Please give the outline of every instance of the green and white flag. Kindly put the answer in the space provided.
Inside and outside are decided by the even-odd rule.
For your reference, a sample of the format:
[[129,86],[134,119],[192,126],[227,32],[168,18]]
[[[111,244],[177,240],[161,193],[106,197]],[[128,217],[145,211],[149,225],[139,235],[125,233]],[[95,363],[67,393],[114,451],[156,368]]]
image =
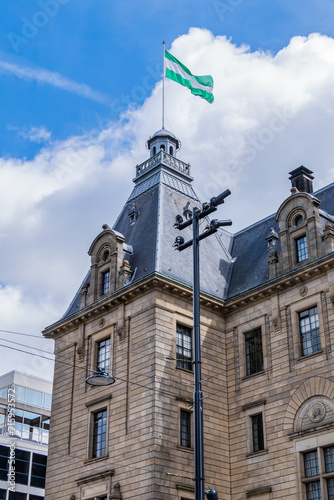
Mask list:
[[189,69],[185,66],[169,52],[165,50],[166,77],[190,89],[191,93],[206,99],[210,103],[214,102],[213,89],[213,79],[211,75],[203,76],[196,76],[191,73]]

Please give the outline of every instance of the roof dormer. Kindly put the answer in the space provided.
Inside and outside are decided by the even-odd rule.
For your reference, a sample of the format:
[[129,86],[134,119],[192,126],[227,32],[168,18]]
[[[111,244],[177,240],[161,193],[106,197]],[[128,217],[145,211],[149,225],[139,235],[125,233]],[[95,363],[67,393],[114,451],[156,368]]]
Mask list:
[[289,173],[292,185],[291,194],[282,204],[279,208],[276,215],[276,220],[279,226],[280,252],[276,257],[272,254],[269,263],[270,277],[274,277],[297,269],[333,251],[334,247],[334,232],[333,227],[334,217],[320,209],[320,201],[312,194],[313,190],[312,182],[313,178],[311,171],[302,166]]
[[99,299],[112,293],[123,286],[128,281],[131,274],[131,270],[128,260],[124,259],[124,255],[128,248],[124,241],[124,236],[120,233],[111,229],[107,224],[102,226],[103,230],[94,240],[90,247],[88,253],[91,257],[91,275],[89,289],[87,286],[85,301],[85,305],[89,305]]

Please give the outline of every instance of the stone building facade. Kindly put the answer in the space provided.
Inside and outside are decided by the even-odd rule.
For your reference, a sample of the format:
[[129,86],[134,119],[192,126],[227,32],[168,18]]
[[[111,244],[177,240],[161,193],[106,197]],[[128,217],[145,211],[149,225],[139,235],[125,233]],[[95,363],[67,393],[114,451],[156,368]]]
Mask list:
[[[65,315],[44,331],[45,336],[54,339],[56,356],[46,491],[47,500],[173,499],[188,500],[194,499],[192,331],[192,249],[177,253],[172,247],[177,232],[173,226],[177,213],[187,219],[192,208],[201,205],[192,187],[190,166],[176,157],[181,142],[171,133],[162,128],[147,141],[150,159],[137,166],[133,190],[112,229],[106,223],[89,249],[91,267]],[[223,229],[201,242],[201,327],[204,416],[205,484],[218,490],[220,500],[334,499],[334,378],[332,345],[334,338],[334,183],[314,193],[312,172],[303,166],[290,173],[291,191],[275,214],[233,235]],[[86,383],[88,377],[106,372],[114,378],[115,384],[95,387]],[[183,235],[191,237],[191,227]]]

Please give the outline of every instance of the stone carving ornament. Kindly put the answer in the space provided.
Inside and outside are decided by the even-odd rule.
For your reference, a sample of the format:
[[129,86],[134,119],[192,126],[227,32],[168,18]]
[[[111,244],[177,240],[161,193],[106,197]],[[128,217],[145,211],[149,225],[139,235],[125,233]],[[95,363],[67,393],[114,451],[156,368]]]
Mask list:
[[332,399],[322,396],[315,396],[304,402],[304,403],[299,409],[296,415],[294,426],[294,431],[297,432],[310,430],[318,426],[334,424],[334,403]]
[[314,423],[318,423],[322,421],[325,417],[326,413],[326,408],[324,404],[319,401],[317,401],[310,406],[309,411],[309,417],[310,421]]

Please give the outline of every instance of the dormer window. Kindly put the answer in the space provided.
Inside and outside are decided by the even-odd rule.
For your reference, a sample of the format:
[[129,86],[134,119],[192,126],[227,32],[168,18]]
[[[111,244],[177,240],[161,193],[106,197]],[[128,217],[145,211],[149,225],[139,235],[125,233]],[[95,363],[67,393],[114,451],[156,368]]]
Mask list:
[[303,262],[304,261],[308,259],[307,239],[305,235],[301,237],[296,239],[296,249],[297,263]]
[[108,293],[110,289],[110,271],[106,271],[102,273],[102,295],[104,295]]
[[136,223],[139,213],[139,211],[134,203],[133,203],[130,208],[128,213],[129,215],[129,221],[130,225],[132,225]]
[[107,224],[102,225],[103,231],[96,237],[90,247],[88,252],[91,257],[91,271],[89,293],[86,286],[82,288],[80,308],[92,305],[95,301],[105,297],[116,290],[122,287],[124,279],[121,273],[123,249],[123,245],[125,242],[124,236],[120,233],[112,230]]
[[138,214],[136,213],[131,213],[133,214],[129,214],[129,221],[130,225],[131,225],[135,224],[137,217]]

